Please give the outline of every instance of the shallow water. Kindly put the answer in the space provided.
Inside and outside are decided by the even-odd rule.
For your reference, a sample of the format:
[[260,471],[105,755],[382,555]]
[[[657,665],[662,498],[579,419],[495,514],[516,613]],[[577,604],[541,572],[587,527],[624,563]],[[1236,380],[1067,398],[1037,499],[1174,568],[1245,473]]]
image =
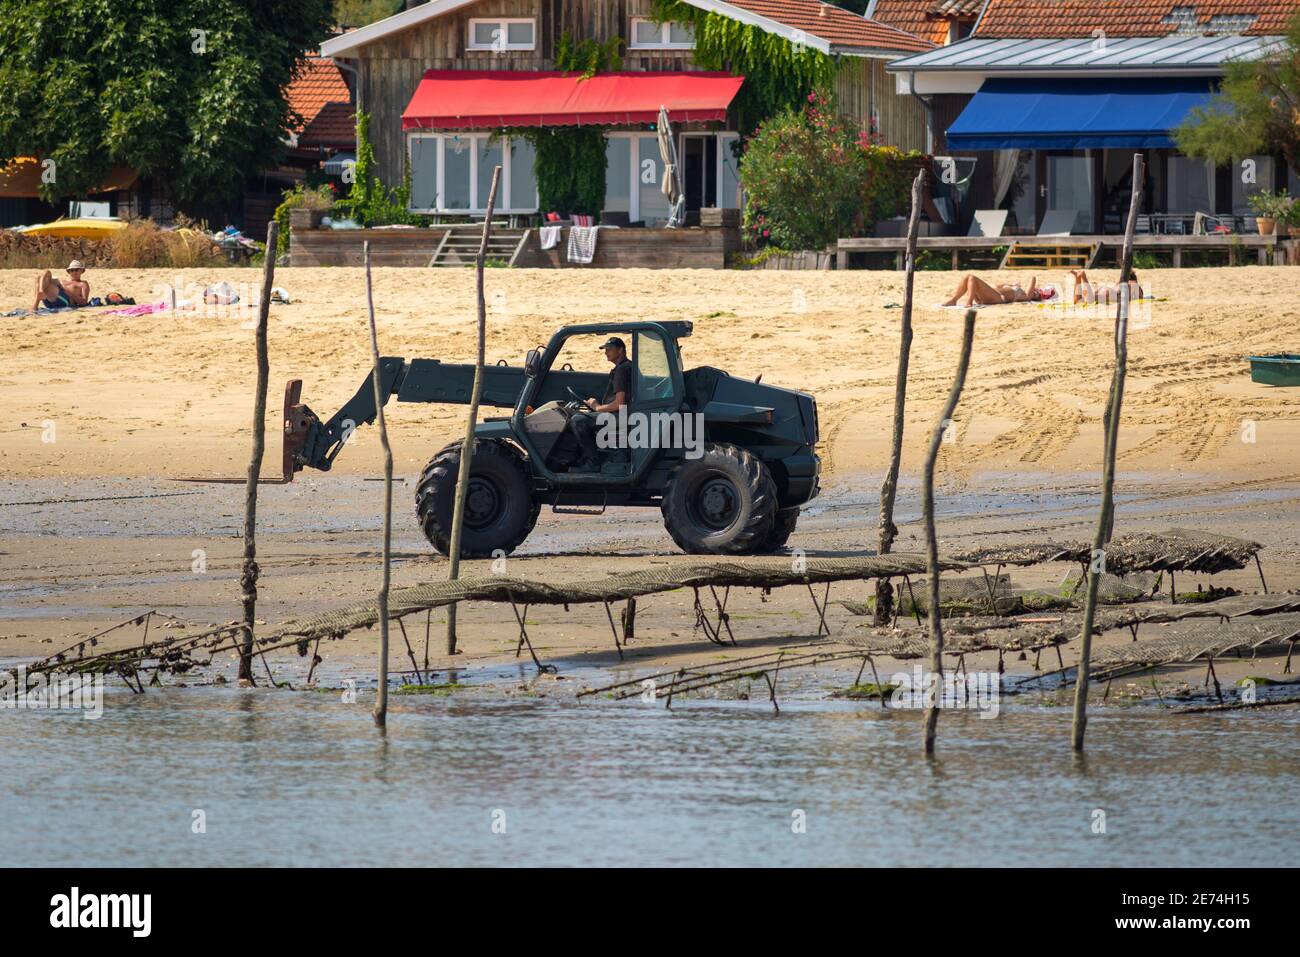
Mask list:
[[[395,696],[387,736],[379,735],[369,716],[370,694],[344,704],[339,693],[193,688],[107,693],[103,718],[91,722],[72,712],[0,711],[0,745],[7,771],[0,778],[0,845],[6,865],[446,865],[637,864],[830,865],[1204,865],[1219,861],[1272,865],[1295,863],[1289,849],[1300,815],[1291,799],[1300,787],[1300,712],[1279,709],[1248,714],[1177,717],[1149,707],[1094,709],[1084,763],[1071,759],[1068,709],[1004,702],[998,719],[948,711],[940,721],[940,759],[931,766],[919,755],[920,713],[887,712],[867,703],[784,698],[779,716],[764,702],[684,701],[672,709],[638,703]],[[191,832],[196,809],[206,816],[206,833]],[[1092,833],[1098,809],[1105,811],[1106,833]]]

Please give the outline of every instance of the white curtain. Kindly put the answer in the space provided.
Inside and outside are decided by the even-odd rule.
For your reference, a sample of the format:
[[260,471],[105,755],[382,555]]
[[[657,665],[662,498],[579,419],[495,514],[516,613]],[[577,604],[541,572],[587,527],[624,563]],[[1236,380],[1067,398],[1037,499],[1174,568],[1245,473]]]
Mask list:
[[995,189],[993,207],[1000,208],[1011,186],[1017,169],[1020,151],[1016,149],[996,151],[994,162],[994,181]]

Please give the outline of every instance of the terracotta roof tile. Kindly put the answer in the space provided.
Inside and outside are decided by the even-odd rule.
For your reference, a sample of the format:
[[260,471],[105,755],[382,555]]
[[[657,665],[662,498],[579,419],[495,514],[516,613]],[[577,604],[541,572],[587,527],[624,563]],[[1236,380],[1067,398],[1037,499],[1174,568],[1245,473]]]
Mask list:
[[315,146],[351,149],[355,147],[356,139],[355,114],[349,102],[327,102],[300,134],[298,142],[303,146]]
[[303,118],[303,125],[292,132],[300,134],[300,140],[311,136],[311,142],[317,145],[352,145],[355,141],[355,129],[349,129],[346,135],[340,136],[340,124],[352,114],[349,89],[338,66],[330,59],[309,54],[302,62],[294,78],[285,89],[286,98],[291,108]]
[[780,23],[824,40],[835,46],[847,48],[878,49],[905,52],[920,52],[934,48],[934,43],[910,33],[874,20],[870,20],[842,8],[815,0],[724,0],[727,4]]
[[1177,32],[1261,35],[1283,34],[1287,22],[1300,8],[1300,0],[1123,0],[990,0],[975,33],[977,37],[1002,38],[1087,37],[1098,29],[1113,37],[1157,37]]
[[939,46],[947,42],[951,18],[973,23],[983,0],[878,0],[872,12],[872,19],[924,38]]

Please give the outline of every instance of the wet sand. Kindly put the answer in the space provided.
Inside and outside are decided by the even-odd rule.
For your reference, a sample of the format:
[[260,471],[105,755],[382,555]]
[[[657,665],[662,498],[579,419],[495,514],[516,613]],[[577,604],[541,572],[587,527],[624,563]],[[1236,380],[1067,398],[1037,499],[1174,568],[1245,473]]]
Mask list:
[[[154,608],[197,627],[238,619],[242,487],[125,480],[70,485],[33,479],[8,486],[25,501],[52,504],[4,507],[7,532],[0,550],[0,659],[31,659]],[[460,653],[445,654],[445,610],[409,618],[406,625],[418,666],[443,683],[452,670],[489,693],[544,689],[568,697],[583,687],[677,667],[705,665],[815,639],[817,615],[806,589],[790,587],[763,596],[753,588],[733,591],[728,608],[737,646],[711,645],[697,626],[690,590],[640,598],[635,639],[620,662],[603,606],[533,607],[526,618],[536,654],[559,667],[560,679],[537,678],[526,654],[515,657],[519,629],[508,605],[470,604],[459,611]],[[261,489],[259,615],[267,633],[284,621],[338,608],[373,595],[379,581],[382,485],[354,477],[330,477]],[[1238,482],[1188,478],[1175,484],[1132,474],[1122,484],[1118,533],[1184,526],[1266,541],[1263,559],[1270,591],[1300,588],[1300,530],[1295,521],[1300,485],[1243,489]],[[1097,507],[1095,477],[1066,481],[1046,475],[980,474],[938,496],[941,548],[996,542],[1088,539]],[[661,526],[657,510],[628,510],[594,519],[544,514],[532,538],[496,572],[557,581],[628,571],[651,564],[692,560],[676,551]],[[833,484],[805,513],[789,545],[813,555],[859,554],[874,547],[877,494],[873,476]],[[428,548],[414,522],[409,479],[396,487],[393,587],[446,578],[447,562]],[[322,682],[373,680],[377,632],[362,631],[320,646]],[[1172,695],[1185,685],[1203,694],[1204,664],[1170,668],[1116,685],[1111,694]],[[833,635],[858,633],[868,620],[849,613],[840,601],[866,601],[872,585],[848,581],[833,586],[827,620]],[[1282,655],[1216,662],[1217,677],[1226,689],[1245,676],[1284,678]],[[899,500],[900,551],[923,549],[916,481],[906,479]],[[1063,647],[1005,661],[1009,674],[1021,677],[1075,663],[1078,642]],[[1262,587],[1254,568],[1212,576],[1179,576],[1180,593],[1211,585],[1253,593]],[[1010,571],[1016,586],[1055,586],[1076,569],[1060,563]],[[858,661],[822,668],[820,685],[826,693],[852,684]],[[302,682],[308,661],[286,651],[271,657],[278,678]],[[393,671],[413,669],[399,629],[393,628]],[[105,649],[138,642],[141,629],[128,627],[104,640]],[[966,656],[971,670],[997,670],[996,653]],[[1100,637],[1097,650],[1131,640],[1123,629]],[[489,561],[463,563],[464,576],[492,574]],[[883,672],[911,669],[913,662],[876,661]],[[207,675],[234,678],[233,657]],[[1142,636],[1156,636],[1164,626],[1144,626]]]

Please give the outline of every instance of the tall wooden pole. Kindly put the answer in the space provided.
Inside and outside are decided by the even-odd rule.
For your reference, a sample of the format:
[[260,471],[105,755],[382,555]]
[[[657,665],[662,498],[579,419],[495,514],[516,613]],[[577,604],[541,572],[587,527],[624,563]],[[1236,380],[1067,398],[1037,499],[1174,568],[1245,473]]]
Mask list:
[[[484,290],[484,277],[486,253],[491,230],[491,224],[502,168],[497,166],[493,174],[476,262],[477,336],[477,354],[470,406],[468,414],[465,438],[462,445],[454,501],[449,552],[450,563],[449,580],[457,580],[459,569],[465,495],[470,473],[474,442],[474,433],[481,397],[485,350],[486,308]],[[447,633],[447,655],[456,654],[456,638],[457,604],[453,603],[448,606]]]
[[934,700],[926,710],[924,721],[924,753],[928,756],[934,754],[939,707],[943,681],[942,658],[943,646],[937,537],[934,514],[934,472],[938,453],[945,431],[949,428],[964,386],[972,350],[976,313],[974,309],[968,309],[965,314],[961,352],[955,378],[941,416],[932,430],[923,470],[922,498],[923,514],[926,536],[928,591],[928,614],[930,641],[930,681],[934,682]]
[[1114,334],[1115,362],[1111,388],[1104,417],[1105,437],[1101,508],[1095,533],[1087,585],[1076,686],[1072,730],[1072,749],[1082,753],[1087,721],[1087,702],[1090,679],[1091,645],[1100,578],[1104,571],[1104,554],[1113,530],[1113,490],[1119,426],[1125,384],[1127,353],[1127,331],[1130,301],[1129,285],[1136,220],[1140,206],[1145,177],[1144,156],[1138,152],[1133,159],[1133,186],[1122,254],[1116,324]]
[[377,597],[380,632],[380,645],[377,670],[377,696],[373,716],[376,725],[383,728],[386,724],[388,692],[389,619],[388,608],[391,562],[391,534],[393,458],[387,432],[380,378],[380,359],[371,278],[370,243],[367,239],[363,244],[370,340],[373,364],[372,379],[375,397],[379,434],[384,456],[385,487],[381,585]]
[[253,682],[251,661],[253,650],[259,568],[256,562],[256,548],[255,544],[257,489],[265,446],[265,419],[269,373],[267,338],[268,319],[278,237],[278,225],[273,219],[268,225],[262,284],[255,338],[257,381],[253,422],[253,445],[247,477],[245,518],[243,533],[244,545],[242,571],[240,579],[243,611],[243,638],[238,673],[238,680]]
[[[893,516],[901,459],[905,417],[906,388],[912,338],[912,316],[915,258],[921,203],[921,193],[925,175],[925,170],[919,170],[912,184],[911,197],[911,209],[908,226],[906,249],[905,293],[901,321],[901,333],[894,405],[893,430],[890,464],[882,485],[877,554],[882,555],[890,552],[898,531],[893,521]],[[876,584],[875,623],[879,625],[887,624],[892,616],[893,596],[893,585],[887,578],[878,578]]]

